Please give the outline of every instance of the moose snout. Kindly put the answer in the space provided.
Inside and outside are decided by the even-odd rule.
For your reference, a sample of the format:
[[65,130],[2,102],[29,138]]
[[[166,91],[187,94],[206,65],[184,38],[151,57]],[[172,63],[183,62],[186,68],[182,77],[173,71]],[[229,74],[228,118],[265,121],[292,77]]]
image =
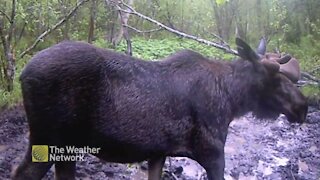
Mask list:
[[308,107],[307,102],[306,104],[292,109],[291,112],[288,112],[284,113],[290,123],[297,123],[301,124],[305,122],[306,120],[308,109]]

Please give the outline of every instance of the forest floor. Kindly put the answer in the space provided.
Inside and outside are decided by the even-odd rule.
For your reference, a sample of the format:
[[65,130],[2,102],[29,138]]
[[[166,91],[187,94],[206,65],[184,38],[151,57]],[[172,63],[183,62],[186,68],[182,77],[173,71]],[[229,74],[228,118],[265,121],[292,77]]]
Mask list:
[[[226,158],[225,180],[240,179],[267,179],[274,180],[278,179],[307,180],[320,180],[320,109],[310,106],[306,124],[298,125],[289,123],[284,116],[280,116],[276,121],[255,119],[250,115],[245,116],[232,122],[230,127],[225,150]],[[11,173],[22,159],[26,150],[28,141],[28,129],[24,111],[22,106],[17,105],[11,108],[0,110],[0,179],[9,179]],[[86,161],[77,163],[77,173],[76,175],[78,179],[127,179],[138,180],[147,178],[147,166],[145,162],[134,164],[116,164],[103,162],[91,155],[86,155]],[[194,161],[187,158],[167,158],[164,170],[163,179],[173,179],[196,180],[205,179],[205,174],[203,168]],[[53,179],[53,167],[44,179]]]

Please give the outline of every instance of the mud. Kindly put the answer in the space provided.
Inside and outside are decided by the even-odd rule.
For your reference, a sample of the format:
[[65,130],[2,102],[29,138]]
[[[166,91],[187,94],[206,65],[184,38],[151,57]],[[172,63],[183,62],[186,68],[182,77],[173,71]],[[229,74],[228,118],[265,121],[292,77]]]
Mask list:
[[[310,107],[306,123],[302,125],[293,124],[289,124],[284,116],[280,116],[277,120],[261,120],[255,119],[249,114],[239,119],[234,120],[229,128],[229,132],[225,149],[226,155],[225,179],[229,180],[236,179],[264,179],[268,180],[281,179],[304,180],[320,180],[320,110],[315,108]],[[0,179],[9,179],[11,173],[22,159],[26,150],[28,141],[28,129],[24,111],[21,104],[8,109],[0,110]],[[108,163],[101,161],[93,156],[86,154],[86,161],[77,163],[77,179],[127,179],[138,180],[147,178],[147,166],[146,162],[134,164],[120,164]],[[204,169],[194,161],[187,158],[167,158],[162,179],[171,180],[179,179],[192,180],[206,179]],[[47,174],[45,179],[54,179],[54,167]]]

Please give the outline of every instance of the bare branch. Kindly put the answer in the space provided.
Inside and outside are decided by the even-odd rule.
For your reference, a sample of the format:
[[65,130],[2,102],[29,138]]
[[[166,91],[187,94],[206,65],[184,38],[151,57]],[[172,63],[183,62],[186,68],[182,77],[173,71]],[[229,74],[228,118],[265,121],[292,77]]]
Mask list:
[[48,29],[39,36],[38,37],[30,47],[29,47],[19,55],[21,58],[25,56],[27,54],[33,49],[37,46],[37,44],[41,41],[48,35],[62,25],[69,19],[71,18],[78,9],[81,6],[86,2],[90,0],[82,0],[62,19],[52,27]]
[[222,44],[230,48],[229,44],[221,38],[221,37],[214,33],[211,33],[212,35],[222,43],[224,43]]
[[125,7],[131,11],[135,11],[131,6],[123,2],[125,1],[121,0],[119,4],[121,4],[125,6]]
[[22,37],[24,32],[25,32],[25,29],[27,25],[27,21],[24,21],[23,25],[22,26],[21,30],[18,36],[15,40],[13,47],[13,50],[17,45],[19,41],[20,41]]
[[143,31],[128,25],[124,25],[123,23],[123,27],[124,26],[139,33],[150,33],[162,30],[164,29],[162,28],[161,27],[156,29],[146,30]]
[[7,15],[4,11],[0,10],[0,14],[1,14],[6,17],[6,18],[10,23],[11,21],[11,20],[9,16],[10,15]]
[[171,176],[174,180],[178,180],[177,176],[173,173],[168,170],[164,170],[164,173],[166,173]]
[[119,10],[120,11],[131,14],[135,15],[150,22],[155,24],[160,27],[174,34],[176,34],[185,38],[194,40],[200,43],[206,44],[207,45],[212,46],[225,51],[227,53],[238,55],[238,53],[237,51],[225,46],[218,43],[209,41],[195,36],[184,33],[169,27],[155,20],[136,11],[130,6],[122,1],[120,3],[130,10],[126,10],[122,9],[119,5],[116,5]]
[[318,66],[316,67],[310,71],[310,73],[314,73],[315,72],[320,71],[320,66]]
[[306,79],[314,81],[318,83],[319,85],[320,83],[320,79],[318,79],[315,77],[306,72],[301,72],[302,77],[306,78]]

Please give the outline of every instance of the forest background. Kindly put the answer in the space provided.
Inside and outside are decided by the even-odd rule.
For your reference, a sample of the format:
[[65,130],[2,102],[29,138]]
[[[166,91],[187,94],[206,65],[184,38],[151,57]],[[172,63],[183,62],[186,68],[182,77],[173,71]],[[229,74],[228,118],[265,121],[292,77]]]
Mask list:
[[[24,66],[36,52],[64,40],[73,40],[86,41],[102,48],[107,48],[126,53],[131,50],[133,56],[147,60],[151,60],[163,58],[181,49],[193,49],[207,56],[229,60],[236,58],[232,54],[217,48],[197,42],[201,38],[217,44],[226,50],[234,48],[234,37],[239,36],[252,45],[256,45],[261,37],[265,37],[268,42],[268,51],[279,50],[290,54],[299,59],[305,80],[302,88],[304,93],[310,97],[320,99],[320,14],[318,10],[320,6],[320,0],[128,0],[124,1],[98,0],[0,0],[0,107],[9,106],[21,101],[21,92],[19,82],[19,76]],[[191,40],[185,37],[185,34],[194,36],[196,40]]]

